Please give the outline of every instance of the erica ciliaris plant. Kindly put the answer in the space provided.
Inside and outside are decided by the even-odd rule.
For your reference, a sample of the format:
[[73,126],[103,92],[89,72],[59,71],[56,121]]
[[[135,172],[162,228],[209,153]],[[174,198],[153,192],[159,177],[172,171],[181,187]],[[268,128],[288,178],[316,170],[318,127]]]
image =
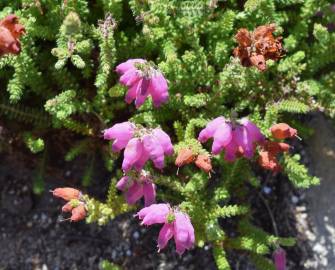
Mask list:
[[[94,185],[93,168],[98,156],[102,158],[112,177],[105,203],[73,188],[54,189],[53,194],[67,201],[61,211],[69,212],[71,221],[97,222],[102,225],[123,212],[136,211],[136,218],[144,225],[162,224],[158,237],[158,248],[162,251],[172,237],[179,255],[196,246],[201,247],[207,242],[211,245],[218,269],[230,269],[225,252],[234,249],[247,254],[259,269],[273,269],[285,263],[284,247],[294,244],[292,239],[270,234],[255,226],[252,206],[247,201],[250,192],[256,192],[264,179],[254,171],[284,174],[296,187],[305,188],[318,183],[318,179],[309,175],[304,165],[299,163],[299,155],[290,153],[290,142],[296,139],[297,131],[303,140],[308,130],[293,116],[315,110],[322,110],[330,116],[334,116],[334,75],[331,68],[334,61],[334,34],[330,24],[334,17],[330,1],[299,1],[259,0],[237,1],[99,0],[95,1],[81,0],[20,0],[0,2],[0,26],[0,110],[6,126],[19,134],[27,147],[34,153],[42,152],[38,179],[35,183],[35,192],[42,191],[43,165],[57,139],[66,161],[71,161],[80,155],[85,155],[88,161],[86,170],[83,174],[83,185]],[[234,237],[224,231],[224,225],[234,216]],[[269,254],[274,251],[274,265]]]

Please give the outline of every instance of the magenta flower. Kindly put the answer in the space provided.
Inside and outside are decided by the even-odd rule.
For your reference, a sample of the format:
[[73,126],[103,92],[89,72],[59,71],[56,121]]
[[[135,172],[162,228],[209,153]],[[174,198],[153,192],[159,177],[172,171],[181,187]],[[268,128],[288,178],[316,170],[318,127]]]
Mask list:
[[114,140],[112,147],[112,149],[115,153],[125,148],[124,155],[124,159],[122,165],[123,172],[127,172],[134,168],[138,171],[141,171],[145,164],[149,159],[153,162],[155,167],[161,170],[164,166],[165,155],[172,155],[174,152],[170,137],[165,132],[158,128],[154,129],[146,129],[142,127],[137,127],[132,123],[128,122],[124,122],[116,125],[104,131],[104,138],[108,140]]
[[198,139],[202,143],[206,142],[209,138],[213,138],[212,153],[216,155],[225,149],[225,159],[228,161],[234,161],[236,157],[242,155],[245,157],[250,159],[254,154],[255,145],[260,142],[264,141],[264,137],[257,126],[246,118],[240,119],[237,123],[233,123],[227,120],[223,117],[218,117],[208,123],[204,129],[200,133]]
[[133,136],[134,135],[135,125],[129,122],[124,122],[122,123],[116,124],[112,127],[103,131],[103,133],[104,139],[109,140],[114,140],[112,147],[113,152],[117,152],[125,148],[129,141]]
[[164,224],[159,233],[158,241],[158,245],[159,251],[166,247],[169,240],[174,237],[176,248],[177,253],[181,255],[187,250],[191,248],[194,244],[195,240],[194,229],[190,219],[188,215],[182,212],[177,209],[172,209],[169,204],[152,204],[150,207],[146,207],[141,210],[136,214],[142,222],[141,225],[151,225],[159,223]]
[[275,264],[276,270],[286,270],[286,253],[284,249],[280,248],[276,249],[273,254],[273,259]]
[[136,108],[139,108],[145,101],[149,94],[151,96],[155,107],[159,107],[163,103],[165,103],[168,99],[168,87],[167,82],[162,73],[145,60],[143,59],[131,59],[120,64],[116,67],[116,71],[121,75],[120,79],[120,83],[128,87],[129,88],[125,98],[125,101],[129,104],[135,100]]
[[116,185],[117,189],[118,189],[124,192],[127,203],[131,205],[134,204],[143,197],[144,197],[145,206],[149,206],[155,202],[156,194],[156,187],[148,173],[142,170],[141,173],[133,177],[131,176],[125,176],[120,179]]

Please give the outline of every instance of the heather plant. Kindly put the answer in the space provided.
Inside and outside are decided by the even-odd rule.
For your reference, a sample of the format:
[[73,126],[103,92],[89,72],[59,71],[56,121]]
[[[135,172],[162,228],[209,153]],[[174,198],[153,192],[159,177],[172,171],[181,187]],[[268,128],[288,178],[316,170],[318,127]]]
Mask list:
[[[247,253],[258,269],[282,269],[285,259],[284,247],[295,244],[293,239],[270,234],[255,226],[252,208],[247,199],[251,192],[256,192],[264,180],[256,171],[263,170],[270,174],[283,173],[298,188],[307,188],[320,182],[317,178],[309,175],[306,167],[300,163],[298,154],[290,155],[288,143],[296,139],[297,132],[303,140],[307,133],[298,116],[316,110],[322,110],[331,117],[335,115],[333,66],[335,37],[332,26],[334,15],[332,1],[270,0],[227,1],[203,0],[192,1],[144,0],[57,0],[6,0],[0,2],[0,83],[1,87],[0,110],[5,126],[16,132],[33,153],[41,152],[41,172],[56,138],[69,149],[63,158],[69,162],[81,155],[88,157],[87,169],[83,173],[83,185],[94,185],[93,167],[97,156],[101,156],[111,176],[106,202],[101,202],[75,189],[57,189],[52,192],[67,201],[62,210],[70,213],[72,222],[84,219],[89,223],[105,224],[118,215],[130,211],[135,211],[144,225],[164,224],[158,236],[158,246],[162,250],[173,237],[179,254],[195,246],[202,247],[207,243],[211,245],[218,269],[231,269],[225,253],[232,249]],[[5,25],[6,21],[20,24],[18,36]],[[235,223],[233,235],[226,233],[223,227],[230,220]],[[41,192],[43,183],[39,173],[35,183],[35,192]],[[274,250],[275,265],[270,259]],[[140,205],[143,196],[146,208]]]

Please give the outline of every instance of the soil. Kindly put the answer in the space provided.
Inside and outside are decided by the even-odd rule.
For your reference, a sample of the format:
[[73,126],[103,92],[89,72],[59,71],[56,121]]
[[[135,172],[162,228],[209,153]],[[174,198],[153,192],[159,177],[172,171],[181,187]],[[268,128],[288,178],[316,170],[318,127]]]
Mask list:
[[[0,184],[1,188],[0,213],[0,270],[28,270],[99,269],[100,262],[105,259],[118,264],[127,270],[135,269],[139,270],[154,269],[166,270],[179,269],[216,269],[209,244],[202,249],[196,248],[181,257],[177,256],[172,243],[162,253],[157,253],[156,240],[160,226],[147,228],[140,226],[137,220],[132,217],[133,213],[120,216],[105,226],[99,226],[82,222],[74,223],[63,221],[60,216],[61,201],[54,199],[48,191],[59,186],[79,186],[86,160],[78,159],[73,162],[65,162],[60,159],[47,166],[45,174],[45,192],[41,195],[34,195],[32,191],[32,183],[37,174],[39,156],[32,155],[22,148],[13,147],[9,150],[3,151],[0,157]],[[294,247],[286,249],[288,257],[288,269],[328,269],[314,267],[319,259],[313,246],[315,242],[310,239],[321,239],[325,233],[315,230],[315,220],[322,221],[323,213],[317,214],[319,207],[311,204],[310,193],[295,189],[283,174],[271,175],[263,175],[262,187],[251,192],[250,201],[254,207],[254,224],[261,226],[265,231],[285,237],[296,237],[297,243]],[[100,168],[96,168],[94,174],[94,185],[82,190],[99,199],[104,199],[111,174],[102,169],[102,163]],[[234,252],[228,254],[232,269],[249,270],[255,269],[243,253]],[[318,146],[312,137],[307,153],[305,144],[298,143],[294,149],[302,154],[304,162],[308,165]],[[323,249],[329,250],[331,246],[319,242]],[[327,215],[333,225],[333,216]],[[322,192],[317,195],[322,202]],[[330,163],[325,163],[325,171]]]

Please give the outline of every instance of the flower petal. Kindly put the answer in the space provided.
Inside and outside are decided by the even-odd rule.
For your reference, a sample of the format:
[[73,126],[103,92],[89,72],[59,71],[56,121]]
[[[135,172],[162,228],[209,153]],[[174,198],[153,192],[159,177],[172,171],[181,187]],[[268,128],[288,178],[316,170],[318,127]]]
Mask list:
[[145,205],[146,207],[152,205],[156,200],[156,188],[155,184],[148,181],[143,183],[143,190]]
[[159,233],[158,240],[158,245],[159,251],[165,248],[168,242],[173,236],[174,231],[173,228],[173,224],[165,223],[161,229]]
[[136,203],[143,195],[143,186],[135,181],[131,187],[129,188],[125,194],[127,203],[131,205]]
[[149,84],[149,80],[146,79],[142,79],[138,82],[138,86],[136,90],[136,95],[135,104],[136,108],[139,108],[145,101],[149,94],[148,88]]
[[212,146],[212,153],[216,155],[217,154],[218,154],[229,144],[232,139],[232,129],[231,125],[225,122],[224,122],[217,127],[213,137],[214,137],[214,140]]

